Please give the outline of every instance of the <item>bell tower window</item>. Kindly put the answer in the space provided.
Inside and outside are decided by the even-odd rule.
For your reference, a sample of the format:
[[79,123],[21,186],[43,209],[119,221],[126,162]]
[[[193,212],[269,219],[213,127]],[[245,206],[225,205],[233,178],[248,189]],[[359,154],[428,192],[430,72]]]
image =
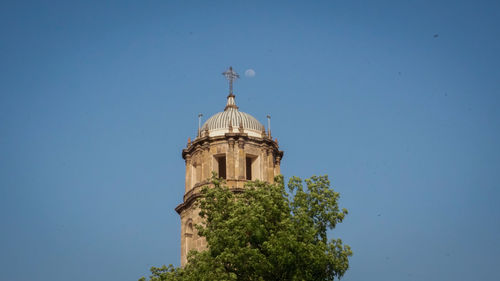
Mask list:
[[260,175],[259,170],[258,157],[250,155],[247,155],[246,158],[246,179],[249,180],[255,180],[260,178],[259,175]]
[[250,157],[246,157],[246,179],[248,180],[252,180],[252,159]]
[[219,155],[214,157],[215,159],[214,163],[215,165],[214,169],[217,173],[220,178],[226,179],[226,156],[224,155]]

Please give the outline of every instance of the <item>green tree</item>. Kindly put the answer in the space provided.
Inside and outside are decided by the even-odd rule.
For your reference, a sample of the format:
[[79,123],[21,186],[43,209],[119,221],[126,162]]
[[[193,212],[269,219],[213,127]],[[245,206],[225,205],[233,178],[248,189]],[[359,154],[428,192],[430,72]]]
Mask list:
[[[206,224],[196,226],[199,234],[207,240],[208,250],[201,252],[191,251],[188,257],[188,264],[183,268],[165,267],[157,268],[153,267],[149,281],[193,280],[333,280],[342,277],[348,268],[352,251],[348,245],[344,245],[340,239],[328,239],[327,231],[334,228],[336,224],[342,222],[347,213],[347,209],[340,210],[338,204],[339,193],[332,190],[327,176],[315,176],[305,180],[305,187],[301,179],[292,176],[286,188],[282,176],[278,176],[273,184],[260,181],[249,182],[243,190],[233,190],[223,185],[223,181],[215,177],[212,178],[213,187],[202,188],[202,196],[198,203],[200,208],[200,215]],[[139,280],[145,281],[144,277]]]

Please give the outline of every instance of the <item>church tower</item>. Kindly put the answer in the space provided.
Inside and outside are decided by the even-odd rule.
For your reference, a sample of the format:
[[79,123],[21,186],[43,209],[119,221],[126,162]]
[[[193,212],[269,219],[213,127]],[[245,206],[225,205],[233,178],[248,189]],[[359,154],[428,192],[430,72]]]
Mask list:
[[239,110],[232,89],[233,81],[240,77],[231,67],[222,74],[229,80],[229,93],[224,111],[217,113],[209,118],[198,130],[197,137],[192,141],[188,140],[187,146],[182,152],[182,156],[185,161],[186,168],[185,179],[185,192],[182,203],[175,208],[181,219],[181,266],[186,265],[188,251],[193,250],[203,251],[207,246],[203,237],[199,237],[194,226],[200,223],[199,210],[192,205],[198,197],[202,186],[209,185],[212,172],[216,172],[220,177],[225,179],[228,187],[233,188],[243,188],[246,182],[252,180],[260,180],[272,183],[275,176],[280,174],[280,162],[283,156],[283,151],[280,151],[277,140],[272,140],[270,128],[266,131],[264,126],[252,116]]

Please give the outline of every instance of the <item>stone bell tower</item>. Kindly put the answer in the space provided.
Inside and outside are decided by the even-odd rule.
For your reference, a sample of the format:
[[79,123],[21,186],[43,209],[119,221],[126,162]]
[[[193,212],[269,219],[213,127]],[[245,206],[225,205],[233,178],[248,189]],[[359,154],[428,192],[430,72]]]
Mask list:
[[243,188],[245,183],[250,180],[260,180],[272,183],[275,176],[280,174],[280,162],[283,156],[283,151],[280,151],[277,140],[272,141],[270,129],[266,132],[264,127],[259,121],[249,114],[240,111],[235,102],[235,96],[232,91],[233,81],[240,77],[231,67],[223,74],[229,81],[229,93],[224,111],[217,113],[209,118],[198,131],[197,137],[192,141],[188,141],[187,146],[182,152],[186,167],[185,186],[185,192],[182,203],[175,208],[181,219],[181,266],[186,265],[188,251],[193,250],[203,251],[207,246],[203,237],[199,237],[194,226],[202,222],[198,214],[199,210],[192,205],[198,197],[202,186],[208,185],[213,171],[226,180],[226,184],[231,188]]

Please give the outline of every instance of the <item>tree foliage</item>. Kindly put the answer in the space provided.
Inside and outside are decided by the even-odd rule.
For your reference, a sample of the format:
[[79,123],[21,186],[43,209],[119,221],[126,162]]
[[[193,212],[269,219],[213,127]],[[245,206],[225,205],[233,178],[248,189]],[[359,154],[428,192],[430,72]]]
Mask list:
[[[201,252],[191,251],[188,257],[188,264],[183,268],[175,268],[171,266],[151,269],[150,281],[199,280],[331,280],[342,277],[348,268],[352,251],[348,245],[344,245],[340,239],[328,239],[327,231],[334,228],[336,224],[342,222],[347,213],[347,209],[340,210],[338,205],[339,193],[332,190],[327,176],[314,176],[305,180],[305,186],[301,179],[292,176],[286,188],[282,176],[278,176],[273,184],[260,181],[249,182],[243,190],[232,190],[225,186],[223,180],[212,177],[213,187],[206,187],[201,190],[202,196],[198,202],[200,209],[200,215],[205,221],[204,225],[196,225],[198,233],[207,240],[208,250]],[[139,280],[145,281],[144,277]]]

